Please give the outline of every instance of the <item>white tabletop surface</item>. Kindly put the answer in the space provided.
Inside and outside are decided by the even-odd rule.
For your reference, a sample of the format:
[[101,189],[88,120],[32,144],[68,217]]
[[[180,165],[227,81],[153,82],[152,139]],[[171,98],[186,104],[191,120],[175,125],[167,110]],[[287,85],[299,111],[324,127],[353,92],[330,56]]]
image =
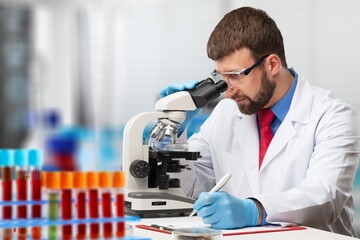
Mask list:
[[[355,239],[355,238],[316,229],[306,227],[306,230],[285,231],[281,232],[261,233],[240,235],[230,236],[226,236],[222,238],[226,240],[237,239],[272,240],[276,239],[277,240],[307,240],[305,239],[314,240],[312,239],[321,240],[334,240],[351,239]],[[201,219],[195,216],[191,218],[187,217],[156,218],[147,218],[143,219],[139,222],[131,222],[130,224],[134,226],[133,236],[138,237],[143,237],[157,240],[161,240],[172,239],[171,235],[143,229],[138,228],[134,225],[141,224],[149,225],[152,224],[156,224],[164,226],[172,225],[176,225],[177,223],[192,222],[194,223],[194,225],[201,223]]]

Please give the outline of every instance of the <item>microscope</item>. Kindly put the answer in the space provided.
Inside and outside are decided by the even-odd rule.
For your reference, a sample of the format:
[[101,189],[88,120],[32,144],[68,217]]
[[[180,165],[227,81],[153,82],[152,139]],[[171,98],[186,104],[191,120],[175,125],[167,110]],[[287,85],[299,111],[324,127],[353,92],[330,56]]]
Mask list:
[[[140,113],[132,117],[127,123],[124,130],[123,141],[123,167],[126,177],[126,183],[124,191],[125,201],[125,213],[129,215],[135,215],[143,218],[152,217],[186,216],[191,213],[193,204],[195,200],[184,196],[179,179],[175,178],[171,178],[169,174],[176,174],[188,169],[188,165],[180,164],[180,159],[185,159],[191,161],[195,161],[201,157],[200,152],[192,152],[187,150],[187,144],[176,143],[179,126],[185,119],[186,115],[186,111],[192,111],[198,108],[203,108],[206,104],[220,96],[227,88],[227,84],[222,80],[215,83],[210,77],[199,82],[193,90],[180,91],[167,96],[157,101],[155,107],[157,111]],[[151,138],[148,143],[144,143],[143,138],[144,128],[153,121],[157,121],[150,133]]]

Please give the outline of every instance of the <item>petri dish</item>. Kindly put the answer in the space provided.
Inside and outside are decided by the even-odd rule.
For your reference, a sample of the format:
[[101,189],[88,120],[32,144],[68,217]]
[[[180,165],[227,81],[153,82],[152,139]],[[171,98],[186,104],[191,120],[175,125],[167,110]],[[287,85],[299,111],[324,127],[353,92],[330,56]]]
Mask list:
[[133,235],[134,229],[134,227],[130,224],[125,224],[125,232],[126,236]]
[[223,235],[221,231],[213,229],[207,228],[178,228],[172,231],[172,239],[177,240],[221,240]]

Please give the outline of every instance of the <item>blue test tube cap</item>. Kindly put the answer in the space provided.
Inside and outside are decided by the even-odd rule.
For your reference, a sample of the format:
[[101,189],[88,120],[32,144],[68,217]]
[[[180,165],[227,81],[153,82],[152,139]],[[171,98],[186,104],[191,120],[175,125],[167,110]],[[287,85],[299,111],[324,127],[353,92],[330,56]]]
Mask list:
[[57,135],[50,137],[46,142],[46,150],[54,154],[72,154],[76,152],[78,145],[77,140],[71,136],[61,135]]
[[27,166],[28,162],[27,163],[27,158],[26,151],[23,149],[18,149],[14,150],[14,158],[15,166],[17,166],[22,167]]
[[13,163],[13,150],[7,149],[2,149],[0,153],[0,166],[11,166],[15,165]]
[[41,151],[37,149],[30,149],[28,152],[28,157],[29,165],[35,167],[37,167],[41,165],[41,159],[42,159],[41,155]]

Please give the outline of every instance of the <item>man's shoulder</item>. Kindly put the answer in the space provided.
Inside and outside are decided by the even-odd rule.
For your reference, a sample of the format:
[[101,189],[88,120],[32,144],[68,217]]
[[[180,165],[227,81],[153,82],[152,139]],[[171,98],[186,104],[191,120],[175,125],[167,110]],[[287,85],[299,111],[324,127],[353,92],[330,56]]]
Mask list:
[[306,86],[305,89],[307,89],[311,91],[311,92],[307,94],[311,94],[312,102],[313,105],[320,105],[323,109],[327,107],[339,105],[350,107],[351,109],[350,105],[343,100],[335,96],[332,91],[329,90],[319,86],[313,84],[309,82],[305,79],[301,79],[302,83],[302,84]]

